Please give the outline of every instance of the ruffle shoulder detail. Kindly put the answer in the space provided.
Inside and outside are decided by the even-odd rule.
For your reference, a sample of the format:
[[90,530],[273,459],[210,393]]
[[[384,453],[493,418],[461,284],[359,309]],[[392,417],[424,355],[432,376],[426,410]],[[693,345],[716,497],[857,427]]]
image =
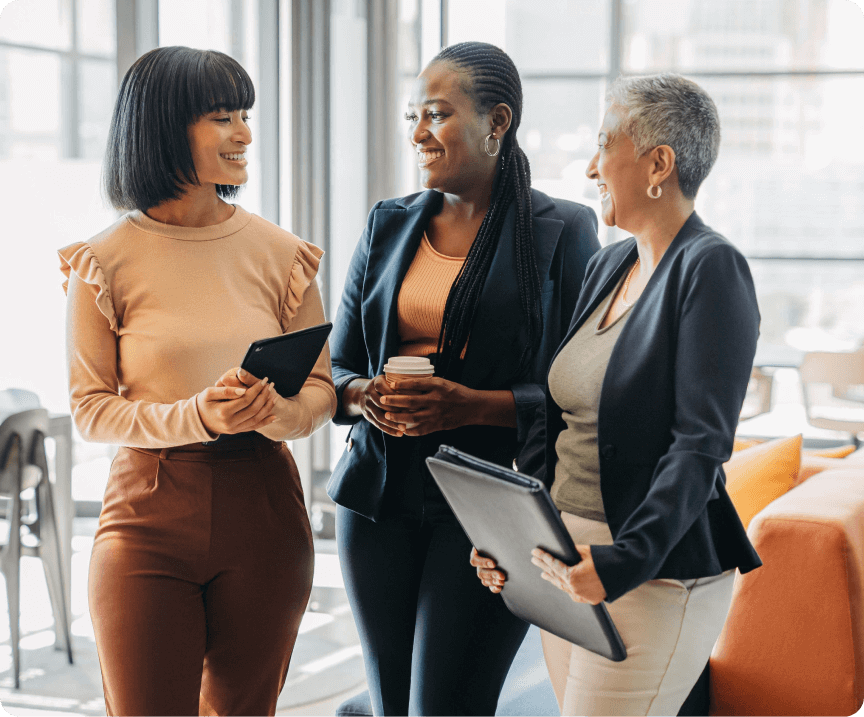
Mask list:
[[57,251],[60,258],[60,269],[66,278],[62,285],[64,292],[68,293],[68,285],[72,272],[85,283],[97,287],[98,291],[95,301],[101,313],[107,318],[110,328],[115,334],[119,333],[116,315],[105,275],[92,248],[85,242],[78,242]]
[[281,320],[282,330],[287,331],[289,325],[301,306],[304,294],[310,285],[314,282],[324,250],[313,244],[299,240],[293,263],[291,268],[287,295],[283,306]]

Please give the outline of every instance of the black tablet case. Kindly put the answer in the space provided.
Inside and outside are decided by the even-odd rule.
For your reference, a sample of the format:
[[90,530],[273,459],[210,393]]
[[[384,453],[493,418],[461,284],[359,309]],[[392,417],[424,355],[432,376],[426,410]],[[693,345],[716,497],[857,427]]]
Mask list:
[[458,451],[448,446],[441,446],[437,454],[426,461],[430,471],[466,533],[478,551],[494,560],[508,576],[501,594],[509,610],[520,618],[562,638],[614,661],[622,661],[626,656],[626,650],[604,604],[594,605],[574,602],[566,593],[540,577],[541,570],[531,563],[531,551],[538,546],[571,566],[579,561],[579,555],[545,487],[540,481]]
[[[297,394],[307,379],[323,349],[333,324],[329,322],[301,330],[253,342],[249,347],[240,367],[259,379],[268,378],[282,397],[288,398]],[[222,434],[209,444],[217,443],[225,447],[235,437],[249,432],[238,434]]]
[[332,323],[328,322],[301,330],[252,342],[240,366],[258,379],[269,378],[279,395],[286,398],[294,396],[299,392],[312,370],[323,349],[328,336],[332,328]]

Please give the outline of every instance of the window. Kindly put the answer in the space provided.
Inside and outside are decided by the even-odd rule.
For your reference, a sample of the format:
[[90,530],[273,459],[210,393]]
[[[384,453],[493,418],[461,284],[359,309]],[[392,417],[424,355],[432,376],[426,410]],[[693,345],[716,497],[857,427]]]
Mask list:
[[258,57],[258,1],[252,0],[159,0],[158,14],[159,22],[159,46],[181,45],[199,49],[220,51],[236,59],[250,75],[256,90],[256,105],[249,113],[253,140],[247,151],[250,171],[248,181],[235,201],[252,213],[262,215],[262,175],[253,168],[260,167],[262,148],[258,131],[261,125],[256,110],[260,108],[261,87]]
[[[0,305],[4,306],[0,327],[7,348],[0,364],[0,388],[17,387],[33,390],[51,412],[69,413],[65,363],[65,304],[56,249],[72,243],[87,240],[117,220],[117,214],[101,197],[101,165],[118,84],[117,63],[130,62],[157,42],[214,48],[236,56],[253,77],[259,97],[271,90],[260,86],[261,45],[258,35],[258,10],[264,6],[253,0],[192,0],[152,3],[128,0],[25,0],[5,5],[0,16],[0,196],[7,211],[5,235],[13,245],[12,259],[0,263]],[[76,441],[72,491],[76,501],[100,501],[104,489],[112,447]],[[261,214],[263,175],[253,170],[239,201],[250,210]],[[257,163],[260,144],[250,145],[251,163]],[[124,33],[117,34],[117,12],[124,18]],[[146,5],[152,13],[135,12]],[[259,126],[253,112],[253,131]]]
[[[5,349],[0,367],[0,387],[18,387],[37,392],[43,405],[55,412],[69,412],[65,365],[65,305],[56,249],[71,243],[86,240],[116,220],[116,213],[103,203],[100,193],[101,163],[116,90],[116,54],[114,0],[29,0],[7,5],[0,15],[0,193],[6,212],[7,261],[0,262],[0,306],[4,307],[0,324]],[[73,488],[76,499],[100,499],[101,487],[76,470]],[[76,450],[78,462],[99,461],[107,474],[106,446],[80,444]]]
[[[864,316],[856,308],[864,292],[864,151],[859,126],[864,107],[864,15],[848,0],[718,0],[609,0],[605,2],[505,0],[502,13],[490,14],[485,2],[448,2],[449,42],[484,40],[498,44],[512,56],[522,74],[525,100],[520,142],[531,162],[535,187],[547,193],[597,207],[596,187],[583,174],[594,149],[607,83],[621,72],[632,74],[675,71],[696,79],[713,97],[720,113],[723,136],[719,160],[697,197],[697,211],[749,256],[763,316],[760,350],[810,350],[829,345],[855,346],[864,341]],[[624,237],[622,232],[600,230],[603,244]]]

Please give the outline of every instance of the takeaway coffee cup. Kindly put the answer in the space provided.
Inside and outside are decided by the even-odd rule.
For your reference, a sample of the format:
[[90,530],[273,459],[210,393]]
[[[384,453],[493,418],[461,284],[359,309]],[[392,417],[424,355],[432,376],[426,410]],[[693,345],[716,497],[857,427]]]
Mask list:
[[405,379],[424,378],[432,377],[434,374],[434,368],[429,359],[424,357],[398,356],[389,358],[384,367],[385,378],[392,389],[396,381]]

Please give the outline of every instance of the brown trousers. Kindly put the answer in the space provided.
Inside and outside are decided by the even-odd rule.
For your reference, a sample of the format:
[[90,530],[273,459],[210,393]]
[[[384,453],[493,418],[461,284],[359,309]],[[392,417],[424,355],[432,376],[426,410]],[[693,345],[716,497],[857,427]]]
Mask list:
[[301,619],[311,590],[314,554],[299,476],[292,455],[286,446],[252,433],[228,450],[197,444],[161,450],[121,448],[113,462],[92,553],[89,576],[89,603],[102,673],[108,715],[272,715],[287,672]]

